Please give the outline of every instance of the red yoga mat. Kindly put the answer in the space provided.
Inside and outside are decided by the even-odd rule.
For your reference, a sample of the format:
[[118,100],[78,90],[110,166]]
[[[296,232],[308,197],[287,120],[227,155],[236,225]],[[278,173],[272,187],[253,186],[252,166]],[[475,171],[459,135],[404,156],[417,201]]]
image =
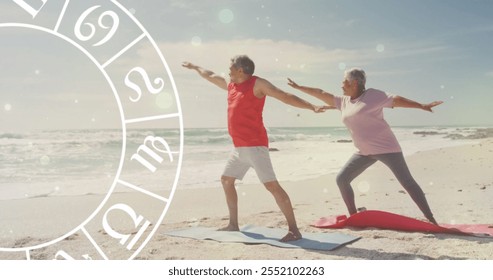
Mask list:
[[335,229],[347,227],[356,227],[361,228],[372,227],[376,228],[414,232],[443,233],[469,235],[484,237],[493,237],[493,224],[453,224],[443,224],[437,225],[404,216],[382,211],[368,210],[350,216],[342,215],[322,218],[311,225],[318,228],[330,228]]

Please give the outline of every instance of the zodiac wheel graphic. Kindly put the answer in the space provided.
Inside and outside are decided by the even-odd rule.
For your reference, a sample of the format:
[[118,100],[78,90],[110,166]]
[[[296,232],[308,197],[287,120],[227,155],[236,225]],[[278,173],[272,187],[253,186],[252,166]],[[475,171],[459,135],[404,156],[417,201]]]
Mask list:
[[[43,0],[35,1],[11,0],[0,13],[0,36],[3,42],[11,42],[1,49],[16,68],[4,63],[4,80],[13,84],[0,87],[0,102],[6,111],[13,114],[9,122],[14,123],[19,116],[12,113],[23,105],[8,103],[8,98],[20,100],[37,100],[38,104],[49,104],[42,110],[49,116],[43,122],[53,124],[52,130],[28,134],[38,139],[28,141],[26,135],[0,137],[0,147],[10,147],[3,159],[13,167],[1,171],[18,181],[0,181],[0,188],[25,188],[21,192],[27,195],[1,201],[6,207],[26,210],[3,214],[0,236],[0,259],[134,259],[146,245],[164,219],[177,186],[181,168],[183,149],[183,121],[178,93],[170,70],[157,44],[136,18],[117,1],[57,1]],[[22,81],[24,90],[29,83],[29,95],[25,97],[13,96],[21,83],[10,77],[21,64],[29,68],[30,62],[38,79],[34,82],[27,78]],[[19,159],[19,151],[33,155],[43,144],[39,138],[49,134],[53,137],[50,141],[50,152],[36,160],[41,170],[33,170],[27,159]],[[110,118],[111,130],[74,129],[58,128],[59,124],[87,120],[89,126],[103,121]],[[53,192],[40,195],[31,195],[40,180],[44,186],[53,186]],[[35,122],[45,116],[25,108],[22,116]],[[67,244],[75,238],[86,252],[75,251]],[[43,94],[56,96],[55,101],[43,99]],[[110,155],[101,164],[101,153]],[[22,231],[24,239],[13,239]],[[62,135],[70,140],[57,139]],[[25,60],[24,64],[14,61]]]

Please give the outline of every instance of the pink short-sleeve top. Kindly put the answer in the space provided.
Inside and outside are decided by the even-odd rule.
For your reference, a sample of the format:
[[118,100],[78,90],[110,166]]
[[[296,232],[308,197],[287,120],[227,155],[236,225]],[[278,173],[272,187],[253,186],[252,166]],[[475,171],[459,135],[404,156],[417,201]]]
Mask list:
[[397,139],[388,124],[385,120],[383,114],[383,108],[392,108],[394,95],[375,89],[369,88],[358,98],[353,100],[348,96],[334,96],[335,105],[341,111],[342,121],[348,129],[351,135],[354,145],[358,150],[358,154],[365,155],[370,155],[401,152],[402,151]]

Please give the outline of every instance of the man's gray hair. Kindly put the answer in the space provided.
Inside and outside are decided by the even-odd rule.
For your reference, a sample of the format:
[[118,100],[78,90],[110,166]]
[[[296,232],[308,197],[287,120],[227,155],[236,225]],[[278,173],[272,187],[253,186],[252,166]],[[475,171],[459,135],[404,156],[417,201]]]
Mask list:
[[255,69],[255,65],[254,63],[248,56],[244,55],[237,55],[231,59],[232,66],[233,66],[238,69],[241,68],[245,74],[252,75],[253,75]]
[[366,75],[365,71],[359,68],[353,68],[345,71],[345,76],[348,81],[351,81],[356,80],[359,88],[361,89],[365,89],[366,79]]

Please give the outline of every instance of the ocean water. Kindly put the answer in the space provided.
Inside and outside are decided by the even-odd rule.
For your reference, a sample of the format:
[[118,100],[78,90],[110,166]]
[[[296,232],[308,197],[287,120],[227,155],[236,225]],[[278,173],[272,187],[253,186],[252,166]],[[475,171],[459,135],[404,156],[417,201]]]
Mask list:
[[[122,157],[123,135],[121,130],[54,130],[23,133],[0,133],[0,200],[13,199],[23,199],[47,196],[72,196],[90,194],[106,194],[116,178]],[[293,181],[313,178],[338,171],[355,150],[345,127],[306,127],[304,128],[268,128],[270,142],[271,156],[279,181]],[[183,162],[178,183],[178,188],[220,187],[220,177],[227,158],[232,149],[232,144],[226,128],[198,128],[184,130]],[[400,142],[406,156],[417,152],[451,146],[474,143],[479,140],[454,140],[448,136],[455,135],[473,135],[477,128],[450,127],[395,127],[393,130]],[[178,130],[155,129],[151,130],[130,130],[126,132],[126,146],[138,146],[144,137],[153,134],[164,135],[170,142],[170,147],[179,145]],[[132,178],[137,178],[150,185],[158,185],[171,188],[173,178],[155,176],[151,178],[140,169],[126,169]],[[239,184],[259,183],[255,173],[252,169]]]

